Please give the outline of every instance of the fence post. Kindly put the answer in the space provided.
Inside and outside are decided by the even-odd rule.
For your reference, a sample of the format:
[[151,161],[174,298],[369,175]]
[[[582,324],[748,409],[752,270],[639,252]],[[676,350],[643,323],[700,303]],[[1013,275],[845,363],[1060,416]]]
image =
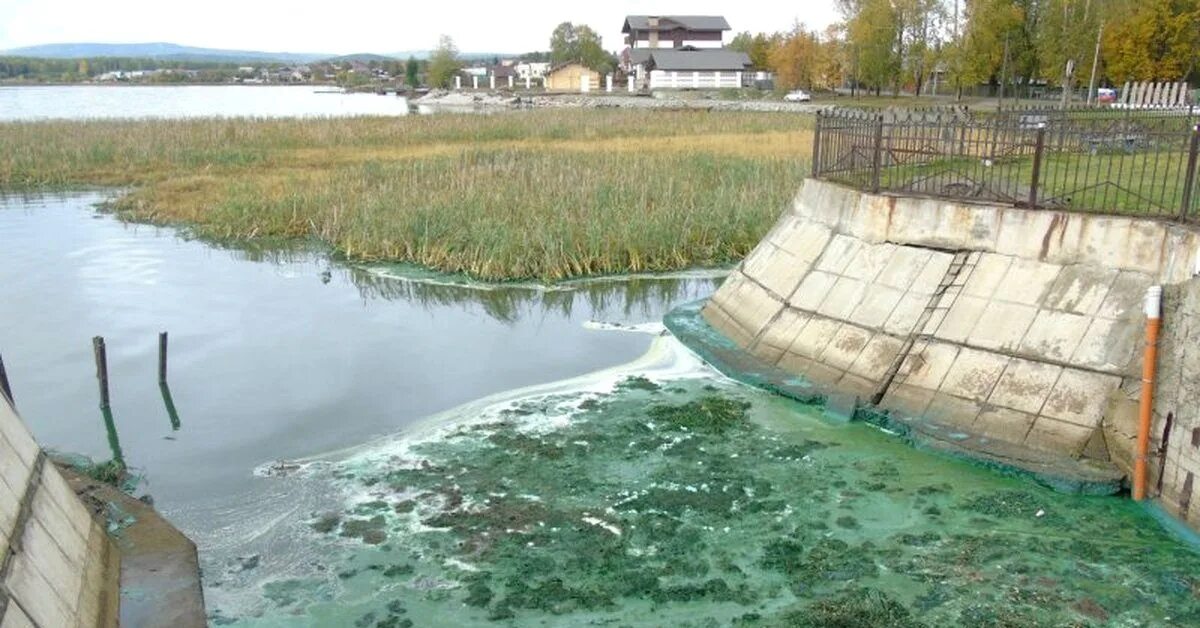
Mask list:
[[816,119],[814,133],[812,157],[812,178],[818,178],[820,174],[820,144],[821,130],[823,119],[821,110],[816,113]]
[[1028,203],[1030,209],[1036,209],[1038,200],[1038,190],[1040,179],[1041,160],[1043,156],[1045,140],[1045,123],[1039,123],[1037,131],[1034,157],[1033,158],[1033,169]]
[[883,144],[884,118],[883,114],[879,114],[876,119],[875,140],[872,169],[872,192],[877,195],[881,189],[881,175]]
[[1197,125],[1192,128],[1192,132],[1187,163],[1180,216],[1182,220],[1188,218],[1191,209],[1192,199],[1194,194],[1195,180],[1198,152],[1200,152],[1200,125]]

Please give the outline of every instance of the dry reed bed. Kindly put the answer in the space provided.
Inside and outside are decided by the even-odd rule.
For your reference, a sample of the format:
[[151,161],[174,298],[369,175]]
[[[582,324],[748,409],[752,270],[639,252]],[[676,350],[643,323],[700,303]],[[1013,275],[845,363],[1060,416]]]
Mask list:
[[0,124],[0,189],[40,189],[80,185],[130,186],[133,190],[116,204],[122,216],[136,220],[185,225],[202,237],[237,240],[272,237],[319,238],[349,258],[406,261],[487,279],[535,278],[553,280],[579,275],[662,270],[727,263],[745,255],[775,220],[807,169],[811,118],[785,114],[580,110],[519,112],[515,114],[346,119],[45,122]]

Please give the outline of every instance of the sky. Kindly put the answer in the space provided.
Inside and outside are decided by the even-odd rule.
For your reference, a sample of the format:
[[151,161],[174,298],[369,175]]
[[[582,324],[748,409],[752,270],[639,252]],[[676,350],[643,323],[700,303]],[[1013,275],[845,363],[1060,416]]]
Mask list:
[[766,0],[598,0],[586,2],[543,0],[461,0],[422,2],[371,2],[356,0],[307,6],[294,0],[206,0],[202,2],[159,0],[0,0],[0,50],[40,44],[79,42],[122,43],[166,42],[209,48],[342,54],[363,52],[384,53],[434,48],[440,33],[452,36],[461,51],[512,53],[548,49],[549,33],[562,21],[589,24],[601,34],[605,48],[613,52],[623,48],[620,30],[625,14],[679,14],[724,15],[735,32],[788,30],[797,19],[820,29],[836,19],[833,0],[786,2]]

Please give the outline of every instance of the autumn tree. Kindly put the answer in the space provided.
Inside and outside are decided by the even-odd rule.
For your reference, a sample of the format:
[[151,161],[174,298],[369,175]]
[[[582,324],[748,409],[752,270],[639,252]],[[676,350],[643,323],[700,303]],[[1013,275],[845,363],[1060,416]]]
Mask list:
[[453,82],[453,77],[463,68],[458,56],[458,50],[452,38],[447,35],[442,35],[439,39],[439,44],[430,57],[427,73],[427,79],[430,85],[447,89]]
[[804,25],[797,23],[791,32],[781,38],[780,43],[771,49],[768,55],[769,68],[775,73],[778,86],[785,89],[804,88],[811,89],[816,86],[819,74],[820,42],[816,33],[808,30]]
[[1200,0],[1126,0],[1114,11],[1115,19],[1105,28],[1102,49],[1108,78],[1116,83],[1134,80],[1176,80],[1189,77],[1194,78],[1200,58]]
[[610,71],[613,65],[611,56],[603,49],[601,36],[588,25],[575,25],[570,22],[563,22],[555,28],[551,35],[550,48],[550,59],[552,63],[578,62],[591,69],[601,72]]

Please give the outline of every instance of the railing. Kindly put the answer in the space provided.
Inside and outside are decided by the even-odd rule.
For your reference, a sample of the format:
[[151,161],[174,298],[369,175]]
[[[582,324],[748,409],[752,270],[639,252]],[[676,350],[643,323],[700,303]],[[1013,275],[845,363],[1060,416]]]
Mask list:
[[1199,108],[1143,110],[1091,109],[1013,109],[980,114],[960,108],[942,109],[875,112],[839,110],[818,114],[813,149],[813,176],[853,186],[863,191],[913,194],[959,200],[1005,203],[1025,207],[1119,214],[1132,214],[1186,220],[1200,219],[1197,162],[1200,145]]

